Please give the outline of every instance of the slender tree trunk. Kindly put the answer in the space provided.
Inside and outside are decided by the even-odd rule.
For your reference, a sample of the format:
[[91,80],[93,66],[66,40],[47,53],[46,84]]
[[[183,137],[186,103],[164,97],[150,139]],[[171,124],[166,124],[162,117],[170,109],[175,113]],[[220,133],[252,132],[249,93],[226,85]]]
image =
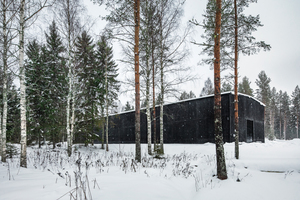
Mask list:
[[156,137],[156,109],[155,104],[156,104],[155,100],[156,102],[155,97],[155,74],[154,63],[152,67],[153,67],[153,138],[154,148],[154,152],[158,151],[157,150]]
[[147,122],[147,136],[148,150],[148,154],[150,155],[152,154],[151,139],[151,120],[150,103],[150,81],[149,79],[150,77],[147,78],[147,84],[146,82],[147,87],[146,92],[147,93],[146,96],[146,100],[147,104],[146,108]]
[[164,84],[164,71],[163,54],[164,50],[163,37],[163,33],[162,18],[163,6],[161,3],[162,7],[160,11],[161,13],[161,17],[159,21],[160,31],[160,68],[161,94],[160,111],[160,144],[159,151],[160,154],[164,154],[163,139],[163,134],[164,130],[163,123],[163,117],[164,95],[165,91]]
[[215,86],[214,99],[214,108],[215,138],[216,148],[217,170],[217,177],[222,180],[227,179],[227,172],[226,168],[224,151],[223,142],[222,121],[221,112],[221,98],[220,87],[221,83],[220,72],[220,44],[221,22],[221,0],[216,0],[216,18],[215,33],[214,38],[215,36],[214,57],[215,57],[214,64],[214,82]]
[[271,124],[270,128],[271,130],[270,129],[271,133],[271,137],[274,138],[275,134],[275,112],[276,111],[272,110],[270,112],[270,118]]
[[282,139],[282,129],[281,125],[282,127],[282,122],[281,117],[282,119],[281,112],[281,103],[279,109],[280,110],[279,119],[280,117],[279,127],[280,131],[279,132],[280,136],[279,134],[280,139]]
[[73,75],[72,80],[72,97],[71,101],[72,99],[71,109],[72,113],[71,111],[71,124],[70,133],[71,141],[70,139],[71,144],[71,148],[73,144],[74,139],[75,141],[74,134],[75,118],[75,95],[76,91],[74,85],[74,70],[73,68],[72,77]]
[[2,121],[2,114],[0,110],[0,154],[2,157],[2,127],[1,129]]
[[283,129],[284,127],[283,134],[284,140],[286,140],[286,136],[287,122],[287,117],[285,112],[284,115],[284,125]]
[[25,77],[24,56],[24,39],[25,19],[24,13],[25,7],[25,0],[21,0],[20,13],[20,20],[19,45],[19,58],[20,78],[20,100],[21,120],[21,139],[20,143],[21,145],[20,166],[26,168],[27,168],[27,146],[26,141],[27,143],[26,122],[26,92]]
[[154,152],[158,151],[157,150],[156,137],[156,111],[155,107],[156,103],[155,96],[155,69],[154,52],[154,42],[153,27],[151,28],[152,32],[151,36],[152,44],[151,48],[152,64],[152,78],[153,96],[153,138],[154,148]]
[[296,125],[297,123],[296,128],[297,138],[299,138],[299,116],[297,116],[297,120]]
[[108,82],[107,78],[108,74],[107,63],[107,53],[106,51],[105,64],[105,81],[106,97],[106,101],[105,99],[106,105],[106,151],[109,151],[108,142],[108,118],[109,120],[108,113],[108,105],[109,107],[108,98]]
[[104,108],[105,107],[101,106],[101,114],[102,118],[101,122],[102,128],[102,134],[101,145],[101,149],[104,149],[104,142],[105,136],[104,138],[105,132],[104,117]]
[[136,147],[136,151],[135,160],[139,162],[141,162],[141,153],[140,134],[140,85],[139,66],[139,38],[140,18],[140,0],[135,0],[134,3],[134,10],[135,30],[135,44],[134,48],[135,60],[135,129]]
[[160,145],[159,149],[160,153],[159,151],[160,154],[164,154],[163,137],[164,130],[163,121],[163,117],[164,101],[164,84],[163,80],[164,81],[163,77],[164,75],[163,66],[161,66],[161,94],[160,111]]
[[[2,149],[1,151],[2,155],[1,160],[2,162],[6,162],[6,136],[7,116],[7,72],[8,68],[7,57],[8,46],[7,35],[7,30],[6,23],[7,25],[6,18],[6,1],[4,0],[2,2],[2,16],[3,24],[2,22],[3,28],[2,27],[3,34],[3,52],[2,56],[3,62],[3,108],[2,112],[3,112],[2,118],[3,116],[2,123],[2,141],[1,145]],[[0,126],[1,128],[1,123]]]
[[235,76],[234,93],[234,115],[235,121],[234,119],[235,125],[234,131],[235,133],[235,158],[238,159],[239,159],[239,126],[238,107],[238,30],[237,17],[238,19],[237,13],[237,9],[236,0],[234,0],[235,18],[235,65],[234,72]]
[[70,124],[71,124],[70,119],[71,108],[72,92],[73,94],[72,88],[73,90],[72,79],[73,79],[71,61],[71,25],[70,12],[69,14],[70,8],[70,4],[69,0],[67,0],[67,5],[68,31],[68,69],[69,67],[68,74],[68,87],[67,104],[66,117],[67,117],[66,121],[67,125],[66,124],[67,138],[67,148],[68,156],[70,157],[72,153],[72,145],[73,137],[72,139]]
[[[147,56],[146,71],[147,74],[146,79],[146,106],[147,124],[147,136],[148,150],[148,154],[150,155],[152,154],[151,139],[151,120],[150,103],[150,88],[151,70],[149,64],[149,56]],[[148,51],[147,54],[149,53]]]

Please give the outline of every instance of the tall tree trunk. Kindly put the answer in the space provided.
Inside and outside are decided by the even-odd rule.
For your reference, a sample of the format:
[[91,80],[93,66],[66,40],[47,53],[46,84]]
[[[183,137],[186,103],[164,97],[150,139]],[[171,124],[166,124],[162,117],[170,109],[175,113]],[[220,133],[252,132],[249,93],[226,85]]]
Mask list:
[[[2,141],[1,145],[2,149],[1,151],[2,155],[1,160],[2,162],[6,162],[6,136],[7,116],[7,72],[8,68],[7,57],[8,46],[7,35],[7,27],[6,14],[7,10],[6,6],[6,1],[4,0],[2,2],[2,22],[3,29],[2,27],[3,41],[3,52],[2,56],[3,62],[3,108],[2,113],[3,111],[2,118],[3,116],[2,123]],[[0,122],[0,126],[1,128],[1,124]]]
[[19,20],[20,25],[19,40],[19,58],[20,78],[20,100],[21,120],[21,139],[20,143],[21,145],[20,166],[26,168],[27,168],[27,146],[26,141],[27,143],[26,122],[26,92],[25,77],[24,56],[24,39],[25,19],[24,13],[25,7],[25,0],[21,0],[20,13],[20,22]]
[[146,107],[147,123],[147,136],[148,150],[148,154],[150,155],[152,154],[151,139],[151,120],[150,103],[150,77],[151,76],[147,77],[146,90]]
[[[106,97],[106,101],[105,99],[106,105],[106,151],[109,151],[108,144],[108,105],[109,107],[108,98],[108,82],[107,77],[108,79],[107,75],[108,77],[107,61],[107,52],[106,52],[105,63],[105,83]],[[106,48],[105,50],[106,51]]]
[[135,131],[136,147],[136,151],[135,160],[139,162],[141,162],[141,153],[140,134],[140,85],[139,66],[139,38],[140,18],[140,0],[135,0],[134,3],[134,10],[135,30],[135,44],[134,48],[135,60]]
[[151,37],[152,44],[151,47],[152,65],[152,78],[153,96],[153,138],[154,148],[154,152],[158,151],[157,150],[156,137],[156,111],[155,107],[156,103],[155,96],[155,69],[154,52],[154,41],[153,28],[153,24],[152,27],[151,32],[152,30]]
[[235,18],[235,63],[234,72],[235,76],[234,93],[234,115],[235,121],[234,119],[235,125],[234,131],[235,133],[235,158],[238,159],[239,159],[239,126],[238,107],[238,30],[237,17],[238,19],[237,12],[237,7],[236,0],[234,0]]
[[[150,103],[150,89],[151,69],[149,63],[149,57],[147,54],[146,69],[146,102],[146,106],[147,124],[147,138],[148,150],[148,154],[150,155],[152,154],[151,139],[151,120]],[[149,52],[146,53],[149,54]]]
[[279,138],[282,139],[282,122],[281,117],[282,119],[281,112],[281,102],[279,108],[280,112],[279,117],[280,118],[279,125]]
[[271,125],[270,123],[270,128],[271,138],[274,138],[275,134],[275,112],[272,108],[270,111],[270,121]]
[[284,116],[284,125],[283,129],[284,127],[283,134],[284,140],[286,140],[286,136],[287,122],[287,116],[285,111]]
[[104,118],[105,120],[104,115],[104,108],[105,107],[101,106],[101,114],[102,120],[101,118],[102,132],[101,145],[101,149],[104,149],[104,142],[105,136],[104,138],[105,133],[105,129]]
[[[163,66],[161,66],[161,94],[160,111],[160,145],[159,149],[160,153],[159,151],[160,154],[164,154],[163,137],[164,128],[163,125],[163,117],[164,101],[164,78],[163,80],[164,75]],[[162,62],[161,64],[163,65]]]
[[[67,138],[67,148],[68,156],[70,157],[72,153],[72,143],[73,139],[71,129],[71,122],[70,118],[71,112],[71,105],[73,91],[73,72],[71,64],[71,28],[70,9],[70,2],[71,1],[67,0],[67,9],[68,31],[68,69],[69,67],[68,74],[68,87],[67,104],[66,117],[67,117],[66,121],[67,125],[66,124]],[[73,102],[72,102],[73,105],[75,103]]]
[[220,72],[220,44],[221,22],[221,0],[216,0],[216,18],[215,31],[214,38],[215,36],[214,55],[215,59],[214,62],[214,82],[215,86],[214,99],[214,112],[215,134],[216,151],[217,167],[217,177],[222,180],[227,179],[227,172],[226,168],[224,151],[223,142],[222,121],[221,112],[221,98],[220,87],[221,83]]
[[2,122],[2,114],[0,110],[0,154],[2,157],[2,130],[1,126]]
[[299,137],[299,116],[297,115],[296,129],[297,137],[298,139]]
[[161,93],[160,112],[160,143],[159,152],[160,154],[164,154],[163,139],[163,134],[164,130],[163,123],[163,115],[164,97],[165,90],[164,85],[164,67],[163,56],[164,52],[163,33],[162,17],[163,13],[163,4],[161,4],[160,14],[161,16],[159,21],[160,31],[160,73],[161,89]]
[[75,118],[75,95],[76,91],[74,85],[74,70],[73,68],[72,77],[73,75],[72,80],[72,95],[71,102],[72,100],[71,109],[71,124],[70,133],[71,141],[70,139],[71,144],[71,148],[73,144],[74,139],[75,141],[74,134]]

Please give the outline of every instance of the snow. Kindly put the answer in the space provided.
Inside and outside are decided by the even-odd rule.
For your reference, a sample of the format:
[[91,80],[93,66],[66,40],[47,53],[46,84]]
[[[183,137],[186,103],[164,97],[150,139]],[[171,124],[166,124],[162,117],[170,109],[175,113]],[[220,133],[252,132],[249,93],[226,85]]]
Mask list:
[[[109,153],[100,149],[100,145],[86,147],[77,144],[74,150],[78,153],[73,153],[72,157],[68,158],[64,147],[58,148],[53,151],[50,147],[45,146],[41,149],[34,147],[28,147],[28,168],[19,168],[19,157],[17,156],[5,163],[0,163],[0,200],[16,200],[23,199],[30,200],[77,199],[82,199],[85,192],[87,199],[96,199],[115,200],[119,199],[144,200],[150,199],[195,200],[219,200],[233,200],[237,199],[250,200],[258,199],[263,200],[298,200],[300,195],[300,139],[286,141],[280,140],[270,141],[266,139],[266,143],[240,143],[240,160],[235,160],[234,155],[234,143],[228,143],[224,144],[226,160],[228,179],[223,181],[216,178],[215,174],[216,170],[215,145],[210,143],[202,144],[165,144],[165,159],[156,159],[147,155],[147,144],[142,144],[142,151],[143,159],[142,163],[134,163],[135,144],[111,144]],[[79,175],[76,179],[75,173]],[[73,194],[74,198],[69,196]]]

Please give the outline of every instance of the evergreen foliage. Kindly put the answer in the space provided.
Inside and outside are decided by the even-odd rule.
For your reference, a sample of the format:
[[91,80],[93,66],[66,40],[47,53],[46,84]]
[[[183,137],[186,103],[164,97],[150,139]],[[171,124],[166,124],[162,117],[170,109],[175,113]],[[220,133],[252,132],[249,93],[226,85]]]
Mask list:
[[232,85],[228,82],[223,82],[222,85],[221,92],[228,92],[233,91]]
[[261,71],[258,76],[258,78],[255,82],[258,87],[258,89],[256,89],[256,95],[257,99],[264,103],[267,107],[268,106],[270,99],[270,94],[271,90],[270,89],[270,85],[271,79],[266,75],[265,71]]
[[134,106],[131,106],[129,102],[127,101],[125,106],[124,111],[127,111],[134,110]]
[[81,35],[77,39],[75,45],[76,49],[75,56],[77,63],[77,69],[76,69],[78,77],[78,88],[80,92],[78,92],[78,99],[79,109],[77,114],[79,121],[78,135],[76,138],[80,140],[84,140],[85,144],[91,143],[94,134],[95,126],[95,119],[98,114],[97,108],[100,104],[100,101],[103,96],[103,91],[101,91],[101,86],[104,87],[102,82],[103,78],[103,68],[94,61],[94,46],[93,41],[90,35],[88,35],[86,31],[83,31]]
[[251,83],[248,78],[249,77],[244,76],[246,77],[243,77],[242,82],[239,83],[238,88],[238,92],[241,93],[246,94],[250,96],[253,96],[253,90],[250,85]]
[[183,100],[187,99],[196,98],[196,96],[191,90],[188,94],[185,90],[183,93],[182,92],[179,98],[179,100]]
[[214,91],[213,84],[210,78],[209,78],[205,81],[204,86],[201,91],[200,96],[200,97],[209,95],[214,94]]

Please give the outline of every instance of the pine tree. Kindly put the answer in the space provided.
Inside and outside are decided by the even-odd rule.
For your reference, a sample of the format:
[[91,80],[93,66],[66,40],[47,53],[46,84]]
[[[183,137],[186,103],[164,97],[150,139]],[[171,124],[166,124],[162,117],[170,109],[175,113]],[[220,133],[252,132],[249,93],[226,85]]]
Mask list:
[[248,78],[249,77],[244,76],[246,77],[243,77],[242,82],[240,82],[238,88],[238,92],[241,93],[246,94],[250,96],[253,96],[253,90],[250,85],[251,83]]
[[223,82],[221,90],[222,94],[224,92],[229,92],[233,90],[231,83],[225,82]]
[[258,89],[256,89],[256,96],[258,100],[259,100],[267,106],[268,106],[270,99],[270,85],[271,79],[266,75],[265,71],[261,71],[258,76],[258,78],[255,82],[258,87]]
[[283,118],[283,139],[286,140],[287,138],[287,131],[289,118],[290,112],[289,105],[290,107],[290,99],[287,93],[288,92],[284,92],[282,98],[282,102]]
[[83,31],[81,35],[77,39],[75,45],[76,49],[75,56],[78,66],[76,70],[77,71],[78,79],[80,80],[78,88],[79,92],[78,93],[79,110],[78,117],[80,122],[81,120],[79,134],[83,134],[85,136],[77,135],[84,138],[84,142],[86,146],[90,143],[92,139],[94,134],[94,130],[95,118],[97,115],[97,105],[99,105],[99,86],[102,86],[101,78],[104,76],[98,77],[99,74],[103,75],[102,74],[103,69],[100,65],[96,65],[94,61],[94,46],[92,38],[86,31]]
[[269,115],[270,109],[269,105],[270,101],[270,95],[271,91],[270,86],[271,79],[266,75],[265,71],[261,71],[258,76],[258,78],[255,82],[258,87],[258,89],[256,89],[256,98],[266,105],[265,110],[264,125],[265,133],[269,134],[270,128],[270,122]]
[[49,91],[45,88],[50,84],[45,80],[46,74],[46,68],[45,64],[47,55],[45,46],[41,46],[35,39],[28,44],[25,52],[28,58],[25,62],[26,74],[26,86],[27,100],[26,98],[28,109],[27,113],[28,119],[27,125],[31,127],[28,132],[29,137],[39,142],[38,143],[41,148],[41,139],[46,131],[45,127],[47,123],[46,124],[47,114],[46,116],[48,101],[47,103],[47,98],[46,93]]
[[209,95],[214,94],[214,91],[213,84],[210,78],[209,78],[205,81],[204,86],[201,91],[200,97]]
[[185,91],[180,95],[179,100],[183,100],[187,99],[196,98],[196,95],[191,91],[188,93]]
[[65,118],[65,114],[62,110],[65,108],[66,98],[66,92],[67,88],[66,75],[65,59],[63,57],[63,53],[65,53],[65,49],[63,45],[62,40],[59,34],[55,21],[53,21],[49,28],[49,33],[45,33],[46,39],[45,72],[45,77],[47,84],[45,90],[47,97],[47,119],[46,117],[48,128],[47,126],[47,131],[52,140],[53,148],[55,148],[55,143],[59,141],[58,138],[58,133],[62,134],[65,129],[65,123],[63,123]]
[[296,138],[299,138],[299,126],[300,110],[300,89],[298,85],[297,85],[295,89],[292,94],[292,106],[293,104],[292,112],[295,119],[295,122],[294,126],[296,127]]
[[134,107],[130,105],[130,104],[127,100],[124,110],[127,111],[134,110]]
[[217,177],[222,180],[227,179],[227,172],[226,167],[224,150],[223,143],[223,132],[222,128],[221,107],[221,96],[220,87],[221,83],[220,70],[220,63],[221,59],[220,54],[220,39],[221,27],[222,1],[220,0],[216,0],[216,15],[215,19],[214,48],[214,88],[214,123],[215,141],[216,145],[216,149],[217,171]]
[[270,117],[269,115],[270,123],[270,127],[269,134],[267,136],[270,140],[274,140],[275,138],[275,119],[277,111],[277,93],[275,87],[273,87],[271,91],[270,98]]
[[[112,47],[108,43],[108,38],[103,35],[98,42],[96,48],[96,55],[97,65],[99,65],[98,77],[99,79],[101,74],[102,78],[102,82],[99,82],[99,87],[101,83],[102,89],[102,91],[99,90],[99,96],[98,98],[103,107],[102,111],[104,112],[105,109],[106,115],[106,150],[108,150],[108,114],[109,108],[115,107],[114,106],[114,101],[117,99],[120,86],[120,82],[117,80],[118,72],[117,66],[113,58],[113,51]],[[102,136],[104,136],[104,132],[103,131]]]

